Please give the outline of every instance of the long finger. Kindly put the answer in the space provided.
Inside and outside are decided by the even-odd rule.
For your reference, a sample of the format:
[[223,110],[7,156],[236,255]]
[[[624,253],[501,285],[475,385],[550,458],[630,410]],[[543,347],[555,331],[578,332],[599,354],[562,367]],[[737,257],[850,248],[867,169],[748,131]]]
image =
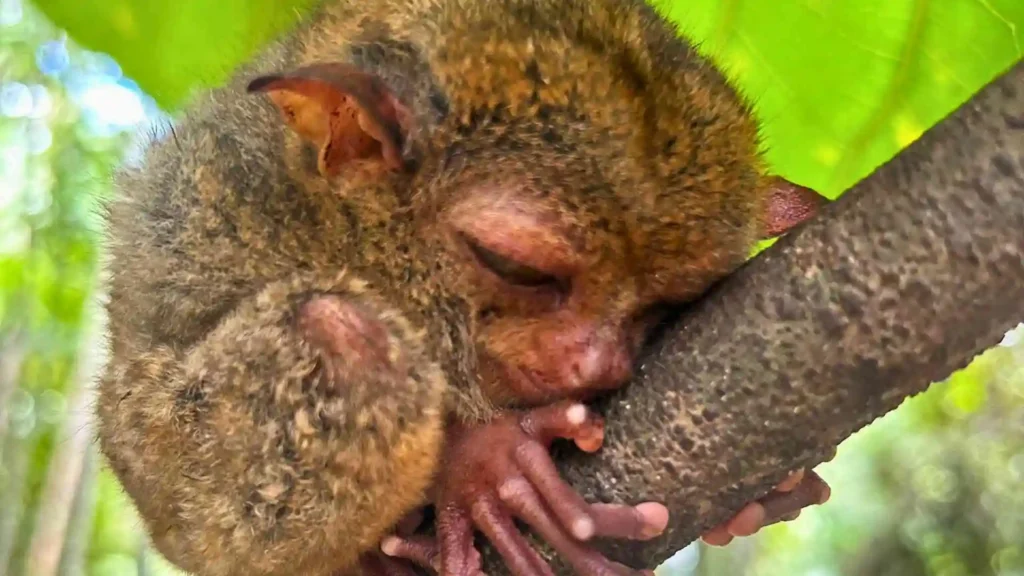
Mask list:
[[716,526],[700,537],[707,544],[713,546],[720,547],[728,545],[734,539],[733,535],[729,533],[727,523],[723,523]]
[[752,502],[745,506],[729,520],[725,524],[726,528],[730,535],[739,537],[743,537],[751,535],[755,533],[765,526],[766,516],[766,510],[760,502]]
[[481,571],[479,554],[474,545],[473,538],[473,525],[468,515],[460,508],[449,505],[438,506],[436,525],[436,529],[440,552],[440,573],[444,576],[478,576]]
[[564,401],[530,410],[520,417],[520,425],[524,432],[546,447],[556,438],[572,439],[582,451],[595,452],[603,444],[604,428],[603,420],[584,405],[576,402]]
[[635,507],[615,504],[589,504],[567,483],[562,479],[547,450],[535,443],[526,443],[517,448],[514,456],[523,474],[535,487],[543,500],[567,530],[578,540],[585,541],[595,536],[636,540],[647,540],[662,534],[668,522],[668,511],[663,505],[656,503],[644,503]]
[[510,518],[504,511],[496,499],[484,496],[473,504],[471,512],[473,520],[479,530],[484,533],[497,550],[514,576],[554,576],[553,571],[521,534]]
[[780,492],[789,492],[801,483],[805,474],[805,469],[800,469],[789,476],[775,488],[775,491]]
[[381,551],[389,557],[405,559],[421,567],[440,573],[440,549],[436,539],[426,536],[419,535],[406,537],[388,536],[381,541]]
[[528,524],[568,562],[579,576],[621,576],[618,569],[608,560],[598,553],[574,540],[558,522],[544,505],[537,493],[529,483],[521,479],[510,481],[499,495],[508,508]]
[[589,512],[595,523],[595,536],[609,538],[637,540],[648,540],[662,534],[667,526],[669,518],[669,511],[663,504],[652,502],[647,502],[632,506],[616,504],[599,503],[589,504]]
[[815,472],[811,471],[805,474],[801,482],[794,488],[788,492],[774,492],[759,501],[760,505],[764,507],[764,526],[776,523],[784,518],[809,506],[826,502],[830,496],[830,488]]
[[595,522],[589,513],[589,507],[585,500],[570,486],[562,478],[554,464],[547,449],[535,442],[525,442],[515,450],[514,457],[521,471],[548,505],[563,527],[579,540],[584,541],[592,537],[595,531]]
[[803,508],[826,501],[829,495],[828,487],[815,472],[806,472],[799,483],[787,492],[776,491],[758,501],[748,504],[724,524],[726,529],[731,536],[749,536],[767,526],[792,518]]

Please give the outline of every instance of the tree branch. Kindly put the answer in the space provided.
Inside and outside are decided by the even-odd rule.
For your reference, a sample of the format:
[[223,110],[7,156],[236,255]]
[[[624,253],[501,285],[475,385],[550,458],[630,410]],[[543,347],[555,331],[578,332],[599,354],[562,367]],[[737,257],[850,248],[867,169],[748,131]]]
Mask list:
[[[766,495],[790,470],[821,464],[846,437],[964,365],[1024,318],[1024,66],[1021,62],[894,159],[841,197],[812,222],[788,236],[719,285],[681,318],[649,353],[635,382],[603,403],[608,422],[605,447],[596,455],[559,451],[560,468],[569,482],[591,501],[621,502],[662,501],[672,511],[667,533],[648,543],[602,543],[601,550],[632,566],[653,568],[753,499]],[[492,550],[487,548],[485,570],[489,575],[508,574]],[[547,547],[540,547],[561,573],[571,573]]]

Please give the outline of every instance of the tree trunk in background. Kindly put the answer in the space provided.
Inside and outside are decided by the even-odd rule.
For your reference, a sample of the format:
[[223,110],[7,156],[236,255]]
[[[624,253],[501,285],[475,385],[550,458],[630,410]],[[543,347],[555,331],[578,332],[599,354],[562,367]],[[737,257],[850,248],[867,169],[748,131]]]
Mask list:
[[91,312],[84,324],[75,377],[69,384],[67,417],[60,431],[47,472],[46,482],[36,511],[37,517],[28,552],[26,576],[58,576],[67,539],[75,536],[68,531],[82,523],[76,522],[73,514],[87,470],[87,456],[93,448],[94,390],[92,383],[99,367],[104,364],[105,340],[102,336],[105,325],[102,312],[97,305],[86,312]]
[[101,459],[96,446],[92,444],[86,450],[81,480],[79,483],[75,500],[68,523],[66,539],[57,572],[61,576],[84,576],[88,575],[87,558],[93,528],[96,498],[96,485]]
[[19,333],[13,332],[0,338],[0,450],[3,449],[5,436],[10,424],[10,416],[9,409],[11,398],[18,387],[25,350]]
[[0,572],[5,573],[10,562],[15,547],[20,519],[24,511],[23,496],[29,462],[27,442],[13,434],[8,434],[11,422],[10,403],[15,391],[18,387],[25,351],[18,333],[9,333],[0,340],[0,412]]
[[10,435],[1,446],[4,455],[0,461],[3,471],[3,478],[0,487],[0,574],[15,574],[11,566],[18,543],[19,529],[26,510],[25,495],[31,454],[35,438],[25,439]]
[[[655,567],[751,500],[763,496],[792,469],[821,464],[847,436],[898,406],[902,401],[967,364],[1024,318],[1024,61],[982,91],[901,154],[831,205],[823,214],[752,261],[691,308],[645,357],[634,383],[600,404],[608,419],[606,445],[596,456],[560,449],[558,461],[565,476],[589,500],[616,502],[663,501],[673,514],[664,536],[647,543],[601,543],[602,551],[634,567]],[[485,572],[495,576],[508,573],[489,546],[485,551]],[[554,559],[558,573],[572,573]],[[546,558],[557,557],[542,545]]]

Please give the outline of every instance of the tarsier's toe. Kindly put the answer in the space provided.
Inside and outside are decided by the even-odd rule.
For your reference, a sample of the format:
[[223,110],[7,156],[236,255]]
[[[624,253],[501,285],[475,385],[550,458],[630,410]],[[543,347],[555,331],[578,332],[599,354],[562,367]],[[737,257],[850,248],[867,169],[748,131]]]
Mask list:
[[363,555],[360,559],[360,567],[362,576],[418,576],[411,565],[403,561],[398,557],[391,557],[385,553],[374,552],[370,552]]
[[831,490],[821,477],[811,470],[805,474],[802,474],[796,482],[783,483],[784,490],[782,486],[775,492],[762,499],[760,503],[764,508],[764,526],[788,519],[799,513],[803,508],[827,502],[831,494]]
[[442,568],[439,572],[445,576],[482,576],[482,559],[474,543],[474,526],[469,514],[464,508],[451,505],[441,505],[437,511],[437,519],[436,523],[437,533],[440,543],[440,557],[439,564]]
[[498,551],[512,574],[516,576],[554,576],[553,572],[546,562],[532,547],[516,526],[512,518],[498,500],[483,496],[473,505],[472,518],[477,527]]
[[815,472],[801,470],[792,474],[778,486],[774,492],[758,501],[748,504],[732,517],[703,535],[702,539],[709,545],[722,546],[729,544],[734,537],[742,537],[752,535],[764,527],[778,522],[796,519],[804,508],[814,505],[824,503],[830,498],[830,488]]
[[[394,561],[404,561],[438,575],[451,576],[484,576],[482,570],[482,559],[473,542],[473,525],[460,510],[454,511],[449,510],[449,513],[439,512],[437,538],[424,535],[392,535],[382,539],[380,547],[382,553]],[[368,576],[382,576],[375,573]]]
[[576,402],[564,401],[534,409],[523,414],[519,420],[521,428],[529,436],[546,446],[557,438],[573,440],[580,449],[589,452],[593,452],[599,449],[603,443],[604,433],[604,420],[584,405]]
[[390,536],[382,540],[380,548],[385,555],[391,558],[406,560],[420,567],[440,573],[440,549],[435,539],[425,536],[410,536],[406,537]]
[[605,504],[584,506],[581,517],[566,525],[562,523],[550,511],[550,501],[547,507],[536,492],[526,481],[506,484],[511,487],[501,492],[502,503],[516,516],[527,523],[571,565],[579,575],[617,575],[631,574],[635,571],[610,561],[596,551],[583,544],[583,540],[596,536],[631,539],[647,539],[662,532],[668,520],[668,510],[659,504],[649,503],[635,507]]

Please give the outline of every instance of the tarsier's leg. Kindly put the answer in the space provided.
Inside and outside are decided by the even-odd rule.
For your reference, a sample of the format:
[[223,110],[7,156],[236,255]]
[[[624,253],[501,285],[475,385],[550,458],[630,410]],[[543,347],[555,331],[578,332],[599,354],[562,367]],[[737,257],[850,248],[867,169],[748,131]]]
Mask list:
[[441,410],[443,381],[439,371],[424,361],[412,331],[355,281],[273,285],[234,311],[202,341],[185,352],[159,347],[130,358],[115,359],[115,369],[100,386],[99,414],[101,446],[116,473],[137,503],[159,550],[180,567],[205,576],[305,574],[323,576],[355,567],[359,552],[372,549],[408,511],[424,504],[440,453],[444,425]]
[[612,562],[584,543],[594,537],[645,540],[659,535],[668,523],[668,510],[659,503],[643,503],[636,506],[588,503],[560,477],[547,448],[556,438],[571,439],[584,451],[595,452],[603,443],[603,421],[580,403],[564,402],[524,412],[509,413],[487,424],[470,427],[457,424],[450,427],[436,500],[438,541],[397,537],[386,538],[381,547],[389,555],[405,558],[448,576],[475,576],[481,573],[481,559],[473,544],[473,528],[480,530],[500,553],[512,573],[518,576],[552,575],[552,570],[516,528],[514,518],[523,521],[545,540],[582,576],[638,574],[628,567]]

